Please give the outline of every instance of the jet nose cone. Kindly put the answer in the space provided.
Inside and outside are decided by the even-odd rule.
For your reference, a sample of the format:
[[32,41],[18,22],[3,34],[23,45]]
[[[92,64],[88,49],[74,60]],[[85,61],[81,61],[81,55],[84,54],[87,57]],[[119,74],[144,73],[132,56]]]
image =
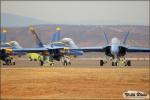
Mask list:
[[71,50],[71,52],[69,53],[76,55],[83,55],[83,51],[75,50]]
[[117,55],[119,51],[119,47],[116,45],[112,45],[111,48],[111,54],[113,55]]

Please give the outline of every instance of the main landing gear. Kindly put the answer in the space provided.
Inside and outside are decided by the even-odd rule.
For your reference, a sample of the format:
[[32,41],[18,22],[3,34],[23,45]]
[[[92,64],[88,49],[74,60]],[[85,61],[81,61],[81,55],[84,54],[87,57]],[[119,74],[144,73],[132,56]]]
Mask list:
[[108,62],[105,60],[100,60],[100,66],[102,66]]
[[118,65],[117,62],[112,62],[112,66],[117,66]]
[[8,56],[7,58],[6,56],[4,60],[3,58],[3,65],[16,65],[16,63],[14,59],[12,57]]
[[103,66],[104,65],[104,61],[102,60],[100,60],[100,66]]
[[40,57],[42,58],[38,61],[40,61],[40,65],[43,66],[54,66],[54,61],[51,57],[47,56],[42,56],[44,57]]
[[129,60],[126,61],[126,66],[131,66],[131,61]]

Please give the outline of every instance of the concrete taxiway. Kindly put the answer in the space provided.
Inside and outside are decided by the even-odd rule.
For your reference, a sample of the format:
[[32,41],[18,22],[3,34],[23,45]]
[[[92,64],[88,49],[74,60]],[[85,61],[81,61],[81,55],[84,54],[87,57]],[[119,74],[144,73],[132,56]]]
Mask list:
[[[105,66],[100,66],[99,63],[99,59],[81,58],[75,58],[77,59],[72,59],[71,62],[72,63],[71,66],[66,66],[69,67],[86,67],[84,68],[89,67],[107,67],[105,68],[109,67],[113,67],[116,68],[116,66],[112,66],[111,62],[109,62],[105,64],[103,65]],[[19,67],[19,68],[26,67],[43,67],[41,66],[40,66],[40,62],[38,61],[30,61],[26,58],[19,58],[15,59],[16,61],[16,65],[14,66],[3,66],[1,62],[1,67],[16,67],[14,68]],[[132,68],[135,67],[142,67],[140,66],[145,67],[149,67],[149,60],[145,59],[147,60],[135,60],[135,59],[131,61],[131,66],[124,66],[126,67]],[[54,63],[56,64],[52,67],[66,67],[59,61],[55,61]],[[123,67],[123,66],[119,66],[122,67]]]

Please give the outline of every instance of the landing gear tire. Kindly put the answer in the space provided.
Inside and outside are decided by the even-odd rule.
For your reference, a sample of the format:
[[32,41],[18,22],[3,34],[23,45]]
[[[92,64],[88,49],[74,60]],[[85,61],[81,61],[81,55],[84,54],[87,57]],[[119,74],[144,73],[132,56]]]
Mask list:
[[50,66],[54,66],[54,63],[51,63]]
[[103,66],[104,65],[104,61],[102,60],[100,60],[100,66]]
[[117,66],[117,62],[115,62],[115,66]]
[[40,61],[40,65],[43,66],[44,62],[45,61]]
[[112,66],[117,66],[117,62],[112,62]]
[[127,66],[131,66],[131,61],[129,60],[127,60]]
[[114,62],[112,62],[112,66],[114,66]]
[[14,62],[11,64],[15,65],[17,63]]

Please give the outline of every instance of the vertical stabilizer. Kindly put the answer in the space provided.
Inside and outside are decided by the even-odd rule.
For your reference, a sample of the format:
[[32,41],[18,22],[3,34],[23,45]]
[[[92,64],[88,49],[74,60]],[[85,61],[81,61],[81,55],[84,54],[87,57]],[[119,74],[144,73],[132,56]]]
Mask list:
[[7,30],[3,30],[0,36],[0,42],[2,43],[6,43],[7,41]]
[[55,34],[54,32],[51,39],[51,42],[56,42],[60,41],[60,31],[61,31],[60,27],[57,27],[56,30]]
[[129,31],[123,34],[126,34],[124,35],[123,44],[127,44],[126,43],[129,33]]
[[104,33],[104,37],[107,45],[108,43],[109,45],[108,37],[105,31]]
[[35,31],[31,26],[30,30],[34,36],[36,43],[38,47],[43,47],[43,44]]

